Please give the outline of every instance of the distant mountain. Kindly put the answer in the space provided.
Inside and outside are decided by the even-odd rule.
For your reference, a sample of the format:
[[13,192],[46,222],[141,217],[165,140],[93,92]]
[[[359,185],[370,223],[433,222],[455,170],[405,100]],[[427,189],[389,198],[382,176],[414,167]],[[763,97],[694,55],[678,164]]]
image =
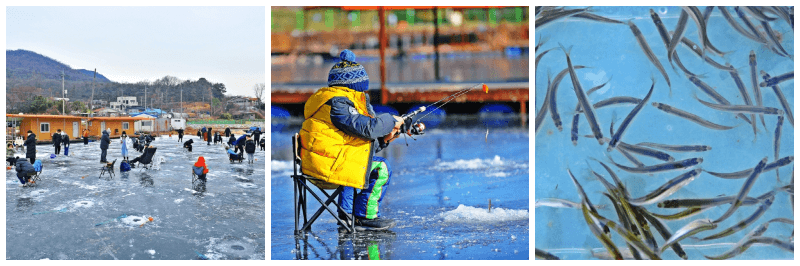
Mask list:
[[[19,49],[21,50],[6,50],[6,75],[7,79],[27,79],[56,80],[61,80],[61,70],[65,72],[65,80],[70,81],[92,81],[94,72],[92,70],[78,69],[73,69],[69,66],[49,57],[30,51]],[[96,82],[112,82],[101,74],[97,74]]]

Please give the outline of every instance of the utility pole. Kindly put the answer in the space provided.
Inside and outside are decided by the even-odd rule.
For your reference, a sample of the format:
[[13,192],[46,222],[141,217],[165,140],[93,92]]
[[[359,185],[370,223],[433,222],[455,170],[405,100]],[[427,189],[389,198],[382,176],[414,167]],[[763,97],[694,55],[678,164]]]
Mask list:
[[144,110],[146,114],[147,104],[147,86],[145,86],[145,96],[144,94],[145,99],[144,97],[145,103],[145,107],[144,105],[145,109]]
[[92,117],[93,111],[93,102],[94,88],[96,77],[96,69],[95,67],[93,80],[92,87],[92,93],[90,99],[89,107],[90,111],[90,117]]
[[64,115],[65,111],[65,92],[64,87],[65,83],[65,74],[63,69],[61,74],[62,78],[62,115]]
[[181,110],[181,118],[183,118],[183,111],[184,113],[182,98],[182,87],[181,85],[180,94],[181,92],[180,96],[181,106],[180,104]]

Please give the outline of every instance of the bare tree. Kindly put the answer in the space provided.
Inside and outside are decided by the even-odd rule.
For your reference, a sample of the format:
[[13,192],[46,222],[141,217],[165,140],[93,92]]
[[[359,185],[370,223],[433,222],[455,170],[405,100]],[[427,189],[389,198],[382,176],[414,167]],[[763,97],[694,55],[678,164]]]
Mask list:
[[256,98],[258,98],[260,102],[264,102],[262,98],[265,91],[265,83],[257,83],[259,84],[255,84],[253,88],[255,93]]

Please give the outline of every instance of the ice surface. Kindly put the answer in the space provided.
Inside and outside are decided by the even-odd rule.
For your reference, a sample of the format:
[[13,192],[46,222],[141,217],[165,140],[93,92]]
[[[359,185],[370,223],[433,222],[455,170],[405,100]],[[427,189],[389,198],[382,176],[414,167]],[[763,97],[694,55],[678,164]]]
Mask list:
[[495,155],[493,159],[481,159],[479,158],[468,160],[461,159],[449,162],[447,161],[443,162],[439,162],[435,167],[435,169],[443,171],[452,170],[474,170],[494,168],[526,168],[529,166],[525,163],[517,163],[512,161],[504,160],[499,156]]
[[[193,260],[198,258],[197,251],[212,259],[265,259],[265,195],[266,157],[263,151],[256,152],[259,163],[230,163],[221,145],[206,145],[193,136],[185,136],[183,140],[196,139],[193,152],[184,151],[176,136],[158,138],[152,143],[158,148],[152,170],[148,170],[138,167],[124,173],[119,172],[120,148],[118,140],[112,140],[108,154],[108,161],[117,159],[114,178],[100,177],[99,142],[93,142],[86,146],[81,143],[72,143],[69,156],[48,157],[54,151],[51,145],[37,145],[37,158],[43,161],[42,180],[34,187],[20,187],[14,169],[6,172],[7,259],[88,259],[97,260],[120,259],[170,259]],[[197,156],[205,156],[209,171],[206,187],[191,183],[191,165],[197,160]],[[218,240],[223,240],[247,242],[242,251]],[[131,159],[142,154],[129,148]]]
[[[347,234],[339,234],[335,220],[327,211],[319,217],[305,237],[294,238],[293,193],[291,155],[291,135],[295,129],[284,132],[272,132],[271,207],[271,259],[334,259],[339,260],[362,259],[529,259],[529,253],[529,174],[528,129],[494,129],[486,142],[485,128],[443,130],[431,131],[413,141],[409,139],[409,147],[401,139],[374,155],[386,158],[392,173],[380,210],[383,218],[396,220],[397,225],[389,231],[357,233],[355,237]],[[308,203],[309,217],[320,207],[318,203]],[[492,214],[481,215],[488,206],[488,199],[492,199]],[[454,221],[450,219],[473,219],[478,222]]]
[[440,215],[444,220],[444,222],[455,223],[493,223],[520,220],[527,220],[529,217],[527,210],[515,210],[499,208],[492,208],[490,212],[487,208],[477,208],[460,204],[457,208],[440,214]]

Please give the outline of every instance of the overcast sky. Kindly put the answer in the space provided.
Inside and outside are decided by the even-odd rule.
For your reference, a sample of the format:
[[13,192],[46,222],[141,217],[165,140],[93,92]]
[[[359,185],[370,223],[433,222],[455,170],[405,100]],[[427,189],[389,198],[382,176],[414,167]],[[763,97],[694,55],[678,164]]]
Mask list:
[[212,82],[225,84],[229,95],[254,95],[252,88],[257,83],[266,83],[265,72],[265,6],[255,7],[6,7],[6,50],[25,49],[44,55],[68,65],[75,69],[95,69],[112,81],[125,82],[152,81],[168,75],[184,80],[196,80],[203,77]]

